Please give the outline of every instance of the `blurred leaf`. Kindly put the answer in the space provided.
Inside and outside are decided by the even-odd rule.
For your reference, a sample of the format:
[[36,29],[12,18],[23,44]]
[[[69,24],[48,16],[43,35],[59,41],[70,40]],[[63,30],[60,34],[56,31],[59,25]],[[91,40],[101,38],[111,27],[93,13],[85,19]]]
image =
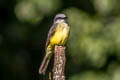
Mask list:
[[95,7],[98,12],[103,15],[105,15],[111,12],[113,8],[113,5],[115,5],[114,2],[114,0],[93,0],[94,2]]
[[120,49],[120,44],[119,46],[120,42],[120,36],[119,38],[120,32],[120,17],[119,16],[112,21],[114,22],[109,23],[107,26],[107,28],[108,32],[106,34],[108,38],[109,40],[110,38],[112,45],[113,43],[114,49],[117,53],[117,57],[120,61],[120,53],[119,55]]
[[34,4],[30,2],[26,1],[21,1],[23,2],[20,2],[16,5],[15,12],[18,19],[24,22],[25,21],[26,22],[33,23],[33,24],[37,23],[43,19],[44,15],[43,15],[36,10],[38,9],[36,9]]
[[90,65],[92,65],[99,68],[104,66],[105,63],[107,58],[106,52],[109,48],[109,43],[108,43],[103,39],[102,38],[98,39],[93,39],[88,37],[84,37],[81,41],[81,49],[86,56],[88,58],[85,58],[89,61]]
[[45,15],[46,13],[46,15],[50,15],[50,14],[55,12],[55,11],[61,7],[61,0],[30,0],[31,2],[35,4],[35,5],[38,9],[39,12]]
[[119,80],[120,78],[119,74],[120,76],[120,67],[119,63],[118,63],[114,61],[115,62],[112,61],[109,66],[108,69],[108,73],[111,77],[112,75],[112,80]]
[[120,10],[119,2],[120,2],[119,0],[92,0],[94,4],[96,11],[98,11],[99,14],[103,15],[116,14],[117,13],[118,14]]
[[70,77],[69,80],[111,80],[111,79],[107,74],[98,72],[91,71],[87,71],[85,72],[81,73],[83,74],[78,74]]

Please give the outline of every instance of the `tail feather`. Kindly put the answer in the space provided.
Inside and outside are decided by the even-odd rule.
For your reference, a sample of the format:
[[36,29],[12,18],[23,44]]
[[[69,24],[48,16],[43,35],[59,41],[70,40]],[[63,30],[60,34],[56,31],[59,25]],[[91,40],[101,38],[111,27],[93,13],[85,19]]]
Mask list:
[[50,53],[50,54],[45,56],[39,69],[39,74],[45,74],[47,68],[51,57],[52,55],[52,53]]

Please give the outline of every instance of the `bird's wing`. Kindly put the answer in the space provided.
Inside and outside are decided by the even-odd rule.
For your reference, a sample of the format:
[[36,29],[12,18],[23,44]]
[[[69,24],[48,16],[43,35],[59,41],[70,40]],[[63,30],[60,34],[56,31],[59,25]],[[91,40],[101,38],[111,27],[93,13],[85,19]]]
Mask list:
[[48,33],[48,36],[47,37],[45,49],[46,49],[49,44],[50,40],[50,39],[53,35],[55,32],[55,30],[58,24],[57,23],[53,25],[50,29]]

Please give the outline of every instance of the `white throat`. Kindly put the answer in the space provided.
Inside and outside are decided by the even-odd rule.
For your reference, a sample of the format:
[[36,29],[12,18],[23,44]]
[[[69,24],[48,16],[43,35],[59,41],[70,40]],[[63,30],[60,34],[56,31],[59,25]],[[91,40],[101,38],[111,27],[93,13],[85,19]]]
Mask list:
[[63,19],[59,19],[54,22],[56,23],[61,23],[66,21]]

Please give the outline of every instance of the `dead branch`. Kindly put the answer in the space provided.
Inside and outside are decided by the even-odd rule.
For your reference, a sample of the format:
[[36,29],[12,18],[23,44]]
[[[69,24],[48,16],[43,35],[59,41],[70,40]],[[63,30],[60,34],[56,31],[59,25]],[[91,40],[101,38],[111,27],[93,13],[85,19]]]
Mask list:
[[65,71],[65,64],[66,60],[65,53],[65,48],[67,47],[59,46],[55,45],[54,54],[55,52],[54,57],[54,61],[53,74],[53,80],[65,80],[64,69]]

